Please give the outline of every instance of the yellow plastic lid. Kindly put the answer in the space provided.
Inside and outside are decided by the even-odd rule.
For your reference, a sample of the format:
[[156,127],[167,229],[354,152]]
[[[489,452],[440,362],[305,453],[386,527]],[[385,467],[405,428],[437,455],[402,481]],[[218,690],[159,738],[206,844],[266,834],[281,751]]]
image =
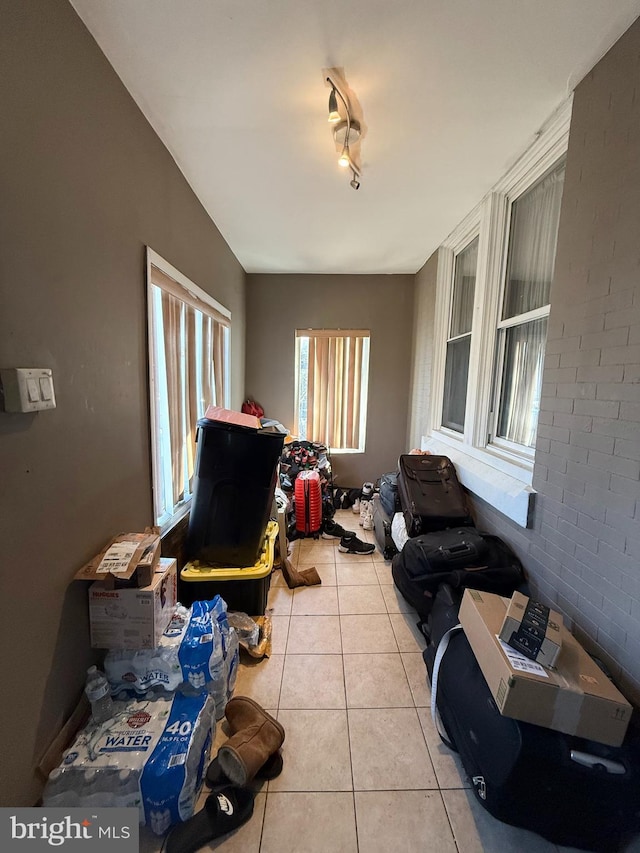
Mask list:
[[266,528],[262,551],[255,565],[251,567],[218,567],[195,560],[185,564],[180,574],[181,579],[188,582],[205,581],[255,580],[265,578],[271,571],[273,566],[275,541],[277,537],[279,529],[278,523],[274,521],[269,521]]

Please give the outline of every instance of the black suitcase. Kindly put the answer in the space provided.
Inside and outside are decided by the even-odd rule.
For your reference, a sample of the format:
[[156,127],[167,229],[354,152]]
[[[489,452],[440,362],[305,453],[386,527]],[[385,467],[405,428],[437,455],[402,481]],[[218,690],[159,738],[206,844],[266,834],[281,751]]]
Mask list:
[[473,525],[473,521],[469,513],[465,492],[459,482],[452,462],[448,457],[435,455],[402,454],[399,459],[398,492],[409,536],[413,537],[428,532],[456,526]]
[[387,513],[381,499],[381,495],[374,493],[373,500],[373,517],[374,531],[376,542],[380,551],[386,560],[391,560],[398,552],[391,534],[391,519]]
[[[435,686],[435,701],[448,741],[459,753],[463,765],[472,782],[476,799],[492,815],[503,822],[536,832],[555,844],[605,853],[619,851],[629,838],[640,831],[640,736],[636,728],[630,728],[622,748],[616,748],[574,737],[502,716],[497,708],[471,648],[463,632],[459,630],[449,634],[447,648],[440,662]],[[458,602],[454,593],[439,590],[432,614],[431,627],[434,640],[456,621]],[[431,642],[423,654],[431,679],[436,645]]]
[[441,585],[446,583],[457,589],[468,587],[509,596],[525,582],[525,575],[522,565],[509,546],[498,537],[491,534],[481,533],[471,526],[429,533],[407,540],[401,552],[394,557],[392,563],[392,577],[396,586],[407,602],[413,606],[423,621],[427,619],[431,610],[434,596]]

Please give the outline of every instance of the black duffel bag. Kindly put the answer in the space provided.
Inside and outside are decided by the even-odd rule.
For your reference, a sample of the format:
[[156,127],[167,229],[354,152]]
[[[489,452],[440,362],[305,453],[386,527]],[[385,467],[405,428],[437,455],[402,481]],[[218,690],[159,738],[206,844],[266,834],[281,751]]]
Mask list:
[[497,536],[480,532],[472,527],[460,527],[424,534],[407,540],[401,552],[394,557],[392,563],[392,576],[396,586],[407,602],[414,607],[422,619],[426,619],[431,609],[433,597],[442,583],[446,583],[455,589],[468,587],[501,595],[509,596],[526,581],[524,570],[520,561],[510,547]]

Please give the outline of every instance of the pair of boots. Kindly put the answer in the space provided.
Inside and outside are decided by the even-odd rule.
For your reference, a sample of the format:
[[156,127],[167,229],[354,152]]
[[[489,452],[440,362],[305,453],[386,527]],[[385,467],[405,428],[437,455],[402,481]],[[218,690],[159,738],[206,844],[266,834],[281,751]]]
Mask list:
[[284,728],[255,701],[246,696],[238,696],[231,699],[226,705],[225,714],[231,733],[229,740],[219,748],[217,756],[211,763],[207,771],[206,780],[212,788],[221,782],[229,782],[242,788],[257,776],[263,779],[276,777],[282,771],[282,758],[280,749],[285,737]]
[[285,735],[283,727],[260,706],[248,697],[238,696],[230,700],[226,705],[225,714],[231,730],[231,738],[219,749],[217,757],[210,763],[205,779],[213,790],[206,800],[202,809],[187,820],[174,826],[167,837],[163,849],[168,853],[195,853],[207,844],[239,828],[251,818],[254,806],[254,792],[244,787],[254,778],[274,778],[282,771],[282,757],[280,751]]

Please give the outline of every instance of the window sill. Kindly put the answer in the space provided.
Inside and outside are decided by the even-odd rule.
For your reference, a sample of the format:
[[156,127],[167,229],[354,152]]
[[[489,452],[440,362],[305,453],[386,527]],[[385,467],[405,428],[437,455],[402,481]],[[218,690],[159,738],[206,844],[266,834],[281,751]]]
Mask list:
[[189,513],[191,505],[191,496],[187,501],[177,508],[173,515],[172,515],[166,520],[159,523],[161,537],[165,536],[173,530]]
[[421,449],[430,451],[435,454],[448,456],[455,465],[458,477],[464,487],[522,527],[528,527],[532,513],[536,493],[531,486],[532,471],[509,463],[487,452],[481,453],[477,449],[474,455],[458,441],[439,434],[428,437],[423,437]]

